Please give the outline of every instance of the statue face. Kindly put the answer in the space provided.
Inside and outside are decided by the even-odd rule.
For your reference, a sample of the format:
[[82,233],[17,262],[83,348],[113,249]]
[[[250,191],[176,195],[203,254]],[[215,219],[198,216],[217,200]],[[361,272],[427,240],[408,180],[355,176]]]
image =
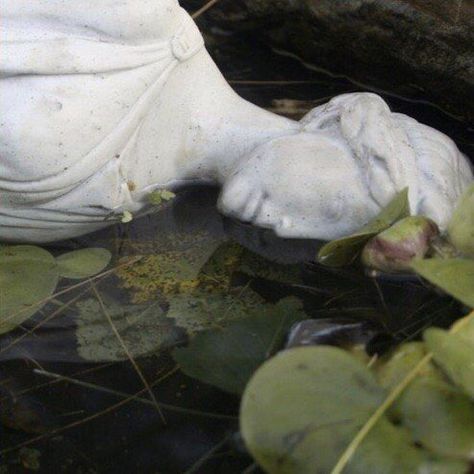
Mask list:
[[226,183],[219,201],[219,207],[224,214],[267,228],[271,228],[281,237],[311,238],[329,240],[355,231],[379,211],[379,207],[372,201],[364,184],[361,172],[348,148],[340,141],[326,133],[303,133],[274,140],[257,148]]

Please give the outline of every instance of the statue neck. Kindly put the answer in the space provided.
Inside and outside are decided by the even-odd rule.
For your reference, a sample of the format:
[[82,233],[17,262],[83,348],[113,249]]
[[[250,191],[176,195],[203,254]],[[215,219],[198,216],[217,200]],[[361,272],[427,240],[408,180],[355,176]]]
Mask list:
[[206,51],[204,50],[177,69],[176,80],[180,81],[183,100],[186,104],[186,117],[182,117],[186,126],[183,132],[185,136],[185,158],[179,167],[179,173],[183,179],[196,179],[221,184],[237,169],[255,147],[274,138],[298,133],[300,127],[299,123],[271,113],[248,102],[237,95],[227,83]]

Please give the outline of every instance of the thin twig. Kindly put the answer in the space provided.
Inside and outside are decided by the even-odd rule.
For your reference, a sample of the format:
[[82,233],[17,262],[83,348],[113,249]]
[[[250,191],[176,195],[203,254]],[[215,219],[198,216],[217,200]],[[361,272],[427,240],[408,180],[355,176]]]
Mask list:
[[215,5],[219,0],[211,0],[208,2],[201,8],[191,15],[193,19],[196,19],[207,11]]
[[212,458],[212,456],[224,446],[230,438],[230,435],[227,435],[218,443],[202,456],[199,460],[194,463],[192,467],[186,470],[184,474],[194,474]]
[[51,314],[42,320],[31,329],[24,329],[25,333],[20,336],[12,341],[4,347],[0,349],[0,355],[15,346],[25,338],[33,333],[42,326],[53,319],[64,311],[90,291],[90,289],[87,289],[63,305]]
[[255,463],[252,464],[243,470],[241,474],[251,474],[255,472],[258,468],[258,465]]
[[[20,391],[14,393],[14,397],[17,398],[21,397],[21,396],[52,385],[55,385],[61,382],[61,380],[56,380],[56,379],[45,383],[41,383],[24,389]],[[96,372],[105,368],[111,367],[117,363],[115,362],[110,362],[75,372],[73,375],[76,376],[83,375]],[[0,398],[0,403],[7,401],[10,397],[4,396]],[[4,383],[3,379],[0,383]]]
[[119,333],[111,317],[105,306],[103,301],[99,293],[93,283],[91,283],[92,289],[98,301],[104,315],[108,321],[110,325],[113,332],[117,338],[125,353],[129,359],[137,374],[142,381],[150,396],[164,424],[166,424],[166,421],[155,396],[142,371],[136,362],[127,346],[122,338]]
[[[86,382],[66,376],[49,372],[44,370],[34,369],[36,374],[54,379],[60,382],[66,382],[112,395],[125,399],[129,399],[131,395],[127,393],[119,391],[98,385]],[[160,402],[158,402],[159,406],[164,410],[191,415],[195,415],[200,416],[224,420],[230,420],[235,421],[237,417],[229,415],[223,415],[180,407]],[[132,401],[138,402],[144,404],[154,406],[153,401],[137,396]],[[167,373],[166,377],[180,369],[176,366],[172,371]]]
[[[144,388],[135,394],[130,396],[119,402],[101,411],[80,420],[68,424],[28,440],[13,447],[2,450],[0,452],[3,455],[21,448],[43,440],[50,436],[59,434],[69,429],[74,428],[88,422],[96,419],[103,415],[111,412],[135,399],[148,390]],[[153,386],[159,383],[174,373],[179,368],[175,367],[170,371],[160,377],[152,383]]]
[[130,397],[110,406],[103,410],[80,420],[73,422],[61,427],[52,430],[48,432],[30,439],[12,447],[1,450],[0,454],[3,455],[17,450],[43,440],[51,436],[60,434],[67,430],[71,429],[94,420],[121,407],[125,405],[148,390],[144,388]]

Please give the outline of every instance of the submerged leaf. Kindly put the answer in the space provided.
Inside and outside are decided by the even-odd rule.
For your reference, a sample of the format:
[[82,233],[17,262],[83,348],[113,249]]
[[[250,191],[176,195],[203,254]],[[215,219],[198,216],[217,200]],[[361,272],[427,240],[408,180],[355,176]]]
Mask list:
[[107,249],[101,248],[86,248],[63,254],[56,259],[60,276],[64,278],[75,279],[82,279],[91,277],[99,273],[106,268],[111,259],[111,253]]
[[[241,431],[247,447],[266,472],[273,474],[309,474],[331,472],[342,452],[383,401],[386,395],[367,367],[341,349],[323,346],[297,348],[284,351],[263,365],[253,376],[245,391],[241,406]],[[344,470],[345,474],[363,474],[374,472],[381,474],[398,472],[451,473],[464,473],[467,468],[467,463],[440,459],[415,446],[408,433],[392,424],[384,415],[369,433]]]
[[167,313],[167,317],[173,319],[175,324],[185,329],[190,336],[196,333],[204,330],[221,328],[233,321],[246,318],[254,312],[259,310],[264,306],[265,302],[260,296],[250,289],[246,288],[237,288],[233,291],[207,292],[200,290],[189,293],[185,293],[169,297],[169,309]]
[[170,319],[165,318],[163,310],[156,304],[130,305],[122,305],[111,299],[104,296],[104,308],[100,304],[96,299],[87,299],[76,304],[78,309],[76,336],[79,354],[84,360],[94,362],[117,361],[128,359],[121,343],[115,334],[104,312],[105,308],[113,323],[129,352],[134,357],[138,357],[156,353],[163,349],[171,347],[179,341],[184,340],[183,332],[176,327]]
[[449,259],[436,259],[431,259],[419,260],[412,263],[412,268],[424,278],[442,289],[455,298],[467,305],[474,308],[474,260],[457,258]]
[[[249,277],[260,278],[287,283],[299,282],[299,275],[300,269],[298,265],[286,265],[270,262],[234,243],[224,243],[218,240],[207,238],[203,238],[196,241],[185,235],[176,234],[176,241],[165,246],[161,245],[146,250],[147,255],[134,265],[118,270],[117,274],[122,282],[122,286],[132,290],[134,302],[139,303],[154,299],[159,292],[173,299],[175,294],[192,299],[192,293],[205,291],[218,294],[226,293],[232,285],[233,277],[237,274],[243,274]],[[185,247],[180,248],[180,244]]]
[[474,184],[467,191],[461,200],[454,212],[448,227],[449,238],[456,248],[462,253],[468,256],[474,257]]
[[[203,239],[193,243],[188,237],[177,234],[176,238],[177,242],[184,242],[184,249],[170,243],[166,246],[154,246],[150,244],[150,248],[143,249],[139,247],[137,250],[146,254],[139,262],[132,266],[122,268],[117,271],[117,275],[121,279],[123,287],[131,290],[133,295],[133,302],[141,303],[155,299],[160,292],[169,295],[187,292],[199,286],[202,282],[199,276],[203,267],[209,260],[221,243],[211,239]],[[222,278],[216,278],[212,275],[210,276],[214,284],[225,285],[227,281],[222,282]]]
[[173,355],[183,371],[188,375],[232,393],[240,394],[251,376],[260,364],[264,362],[281,344],[291,326],[298,320],[304,319],[301,302],[297,299],[290,297],[282,300],[276,304],[265,304],[254,308],[249,317],[228,324],[220,329],[209,330],[197,334],[191,341],[188,347],[175,349]]
[[59,277],[55,259],[50,253],[43,249],[33,246],[23,245],[25,246],[8,246],[0,248],[0,334],[7,332],[15,328],[38,311],[44,305],[44,300],[52,295],[57,285]]
[[410,209],[408,197],[408,189],[406,188],[398,194],[395,197],[381,213],[355,234],[330,242],[322,247],[319,252],[317,258],[320,263],[331,266],[343,266],[352,263],[368,240],[389,227],[398,220],[410,215]]

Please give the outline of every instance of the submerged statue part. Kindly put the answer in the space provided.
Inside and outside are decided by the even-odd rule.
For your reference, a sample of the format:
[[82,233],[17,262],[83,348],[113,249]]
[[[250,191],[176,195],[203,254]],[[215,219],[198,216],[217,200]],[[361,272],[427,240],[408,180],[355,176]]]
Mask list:
[[468,161],[447,136],[404,115],[392,113],[381,98],[371,93],[344,94],[317,108],[298,122],[274,115],[243,100],[231,89],[204,48],[203,39],[193,21],[175,0],[6,0],[2,6],[0,75],[0,240],[23,242],[47,242],[81,235],[111,224],[110,216],[141,210],[149,193],[160,188],[174,188],[187,183],[207,183],[223,185],[218,207],[225,214],[269,228],[284,237],[332,239],[357,230],[391,200],[397,191],[409,186],[411,211],[429,216],[445,229],[454,206],[474,178]]

